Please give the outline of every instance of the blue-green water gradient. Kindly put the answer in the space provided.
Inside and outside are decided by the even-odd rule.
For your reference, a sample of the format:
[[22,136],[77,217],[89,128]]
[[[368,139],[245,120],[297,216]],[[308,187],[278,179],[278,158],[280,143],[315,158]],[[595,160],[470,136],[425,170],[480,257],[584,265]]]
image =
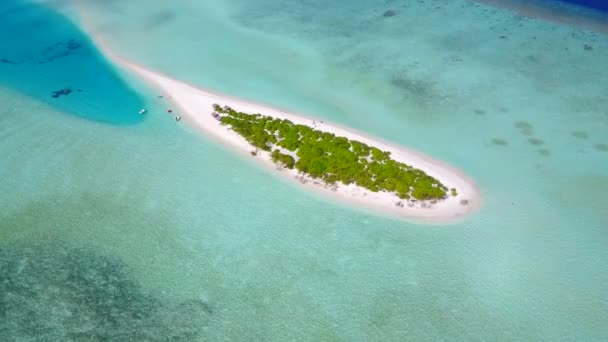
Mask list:
[[[608,233],[607,228],[608,154],[607,37],[594,32],[520,16],[507,11],[458,0],[379,3],[375,1],[176,1],[126,1],[57,2],[52,7],[76,22],[86,14],[86,30],[102,33],[116,53],[173,76],[204,87],[334,121],[420,151],[459,167],[478,182],[484,197],[483,209],[460,223],[436,227],[397,221],[357,211],[317,197],[239,157],[165,114],[169,105],[156,92],[117,71],[141,96],[150,114],[137,125],[112,125],[64,114],[69,110],[21,91],[12,83],[2,83],[0,98],[7,105],[0,110],[0,194],[0,239],[1,275],[12,282],[1,329],[20,339],[36,334],[55,339],[110,337],[117,332],[133,339],[166,339],[172,336],[188,340],[320,340],[324,341],[471,340],[604,340],[608,338]],[[99,306],[73,300],[84,296],[99,301]],[[75,322],[69,315],[80,309],[83,318]],[[75,254],[82,262],[61,266]],[[37,329],[14,328],[32,321]],[[45,300],[31,304],[32,293]],[[37,284],[30,293],[22,284]]]

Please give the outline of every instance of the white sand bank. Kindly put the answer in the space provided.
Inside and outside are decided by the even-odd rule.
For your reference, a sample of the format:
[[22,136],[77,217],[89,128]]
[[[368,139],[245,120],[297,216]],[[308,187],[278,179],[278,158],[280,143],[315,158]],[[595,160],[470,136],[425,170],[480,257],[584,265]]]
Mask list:
[[[248,158],[255,159],[278,174],[290,179],[301,186],[332,198],[358,207],[372,213],[410,220],[431,223],[447,223],[463,217],[481,206],[481,197],[474,182],[457,169],[417,152],[390,144],[379,139],[365,135],[329,122],[310,118],[208,91],[174,79],[117,56],[97,37],[97,41],[108,57],[118,64],[137,75],[156,87],[175,106],[172,115],[181,115],[181,123],[193,125],[205,135],[239,151]],[[455,188],[459,194],[455,197],[451,196],[436,203],[400,200],[395,194],[381,191],[376,193],[355,185],[344,185],[340,183],[337,188],[331,188],[319,181],[299,175],[297,170],[279,169],[272,161],[269,153],[261,151],[256,157],[252,156],[250,152],[255,149],[242,137],[211,116],[214,102],[222,106],[228,105],[236,110],[252,114],[256,113],[289,120],[297,124],[313,126],[313,119],[317,129],[362,142],[385,151],[390,151],[393,159],[413,166],[436,178],[449,188]]]

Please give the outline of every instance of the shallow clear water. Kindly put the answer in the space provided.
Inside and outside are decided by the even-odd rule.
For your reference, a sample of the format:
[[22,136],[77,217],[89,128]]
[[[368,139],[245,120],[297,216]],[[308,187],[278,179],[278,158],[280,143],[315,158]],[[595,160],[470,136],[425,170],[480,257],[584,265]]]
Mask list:
[[[103,33],[117,52],[136,61],[201,86],[332,120],[418,150],[454,164],[478,181],[484,196],[483,210],[461,223],[440,227],[406,223],[366,214],[321,199],[277,178],[163,115],[168,106],[152,90],[96,58],[109,75],[122,75],[111,89],[78,72],[75,77],[88,83],[82,98],[67,96],[73,107],[58,105],[48,94],[52,81],[43,91],[4,73],[0,90],[0,206],[0,273],[4,281],[0,331],[18,339],[34,333],[48,338],[111,337],[143,339],[148,337],[212,340],[437,340],[442,339],[481,340],[605,340],[608,336],[607,214],[608,118],[608,38],[601,34],[524,17],[502,10],[463,1],[390,2],[383,6],[373,1],[245,1],[215,2],[181,1],[177,4],[138,0],[127,3],[102,1],[78,2],[88,27]],[[142,102],[151,110],[144,120],[135,115],[134,125],[117,125],[115,120],[83,120],[95,106],[109,106],[110,112],[136,113]],[[85,36],[63,18],[48,14],[73,31],[40,40],[27,40],[30,51],[39,51],[50,42]],[[18,329],[29,309],[37,312],[34,328]],[[58,10],[76,20],[76,8],[59,2]],[[82,320],[68,325],[71,311],[83,310]],[[84,306],[77,298],[102,299],[99,305]],[[99,101],[87,92],[94,89],[113,101]],[[81,256],[78,264],[64,265],[72,255]],[[45,300],[28,301],[33,292]],[[396,16],[382,16],[390,8]],[[87,56],[98,56],[92,46]],[[49,80],[32,73],[29,78]],[[111,295],[118,288],[124,296]]]

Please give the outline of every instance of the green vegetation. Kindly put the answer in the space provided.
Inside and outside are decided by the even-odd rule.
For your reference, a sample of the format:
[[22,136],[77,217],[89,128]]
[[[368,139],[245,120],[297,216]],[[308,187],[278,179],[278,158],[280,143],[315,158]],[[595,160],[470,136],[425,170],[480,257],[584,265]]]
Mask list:
[[[420,170],[391,159],[390,153],[354,140],[317,130],[304,125],[295,124],[289,120],[277,119],[259,114],[249,114],[236,111],[227,106],[223,108],[214,104],[214,109],[219,115],[219,119],[223,125],[229,126],[237,133],[245,138],[250,144],[263,151],[269,152],[274,162],[279,163],[290,169],[294,168],[303,173],[330,184],[340,182],[344,184],[355,184],[374,192],[381,191],[393,192],[401,198],[423,200],[441,199],[446,197],[448,188],[432,177]],[[452,188],[451,194],[456,197],[456,191]]]
[[282,164],[286,167],[290,169],[293,169],[295,164],[295,160],[292,156],[281,153],[280,150],[276,149],[272,152],[271,156],[273,161],[273,162]]

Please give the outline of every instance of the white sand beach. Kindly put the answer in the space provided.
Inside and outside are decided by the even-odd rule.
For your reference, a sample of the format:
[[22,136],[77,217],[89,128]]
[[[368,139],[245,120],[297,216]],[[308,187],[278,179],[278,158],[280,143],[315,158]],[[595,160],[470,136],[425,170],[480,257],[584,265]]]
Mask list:
[[[459,170],[442,162],[433,159],[418,152],[401,147],[327,121],[292,113],[206,90],[175,79],[118,56],[98,36],[94,39],[107,56],[113,61],[157,88],[166,100],[172,103],[173,109],[170,115],[178,117],[180,123],[192,125],[203,134],[237,151],[248,158],[253,159],[278,175],[288,178],[304,188],[375,214],[415,221],[441,224],[455,221],[475,211],[481,204],[481,196],[474,182]],[[353,184],[347,185],[329,186],[320,181],[301,174],[297,170],[278,167],[271,159],[270,153],[262,151],[255,156],[250,153],[256,149],[239,135],[213,117],[213,104],[226,105],[236,110],[252,114],[256,113],[289,120],[295,123],[314,127],[319,130],[356,140],[391,153],[391,158],[422,170],[437,179],[449,188],[455,188],[458,194],[434,203],[428,201],[402,200],[395,194],[383,191],[375,192]]]

